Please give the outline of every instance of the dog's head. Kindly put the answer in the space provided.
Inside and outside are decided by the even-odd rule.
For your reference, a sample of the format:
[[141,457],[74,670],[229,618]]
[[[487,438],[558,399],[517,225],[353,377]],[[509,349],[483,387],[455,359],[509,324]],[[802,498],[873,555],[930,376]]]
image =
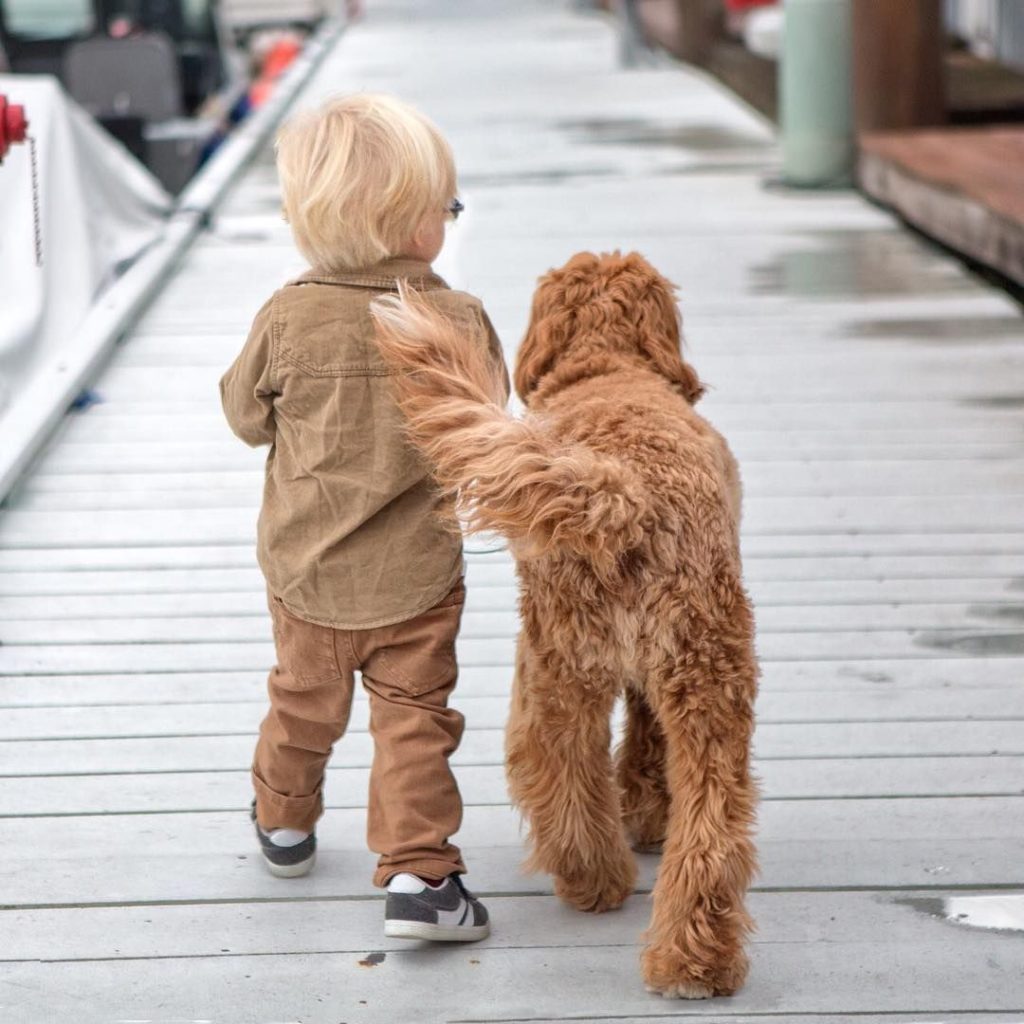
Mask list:
[[514,380],[517,393],[526,404],[543,379],[571,360],[577,377],[586,372],[586,362],[605,363],[613,356],[643,363],[668,380],[691,404],[697,400],[704,390],[694,370],[682,360],[679,316],[674,286],[637,253],[597,255],[581,251],[564,265],[541,278],[534,296],[529,325],[517,355]]

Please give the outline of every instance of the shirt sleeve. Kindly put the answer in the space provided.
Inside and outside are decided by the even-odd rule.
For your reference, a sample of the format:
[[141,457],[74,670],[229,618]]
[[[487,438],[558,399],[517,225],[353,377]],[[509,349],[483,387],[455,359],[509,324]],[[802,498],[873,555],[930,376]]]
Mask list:
[[501,377],[505,400],[507,402],[511,393],[510,379],[504,356],[501,342],[486,311],[480,306],[479,311],[486,334],[489,353],[493,363]]
[[222,405],[227,421],[233,432],[244,442],[253,447],[274,443],[276,435],[274,411],[274,398],[278,392],[274,385],[274,329],[273,298],[258,311],[242,351],[220,381],[220,390]]

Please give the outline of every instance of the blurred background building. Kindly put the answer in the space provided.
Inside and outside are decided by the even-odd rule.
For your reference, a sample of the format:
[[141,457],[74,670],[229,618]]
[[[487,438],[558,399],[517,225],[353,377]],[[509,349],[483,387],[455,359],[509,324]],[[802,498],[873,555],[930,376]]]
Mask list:
[[[907,222],[1017,289],[1024,284],[1024,4],[1017,0],[625,0],[611,0],[628,9],[643,42],[708,70],[764,115],[780,123],[784,155],[793,135],[815,130],[823,136],[839,134],[849,118],[849,173],[832,182],[818,167],[795,168],[795,176],[807,170],[805,184],[829,185],[853,178],[870,197],[896,210]],[[788,104],[781,84],[787,81],[786,60],[801,64],[791,72]],[[802,33],[787,50],[786,33]],[[825,24],[836,28],[835,38],[826,39]],[[807,53],[828,46],[831,53]]]

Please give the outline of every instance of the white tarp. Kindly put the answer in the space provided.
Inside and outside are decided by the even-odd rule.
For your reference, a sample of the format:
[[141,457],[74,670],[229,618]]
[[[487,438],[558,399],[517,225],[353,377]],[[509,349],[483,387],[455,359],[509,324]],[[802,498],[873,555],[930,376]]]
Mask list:
[[0,439],[2,443],[4,412],[15,403],[19,392],[42,363],[74,343],[76,330],[105,287],[160,234],[172,201],[156,180],[141,164],[66,96],[55,78],[46,76],[0,75],[0,91],[10,103],[23,105],[38,149],[43,266],[35,265],[32,192],[28,143],[13,147],[0,167]]

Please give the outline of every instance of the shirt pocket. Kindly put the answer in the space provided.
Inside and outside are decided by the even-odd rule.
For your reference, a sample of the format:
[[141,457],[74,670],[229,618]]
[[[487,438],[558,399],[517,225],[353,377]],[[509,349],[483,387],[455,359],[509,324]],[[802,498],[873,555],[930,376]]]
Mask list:
[[303,690],[333,682],[343,677],[334,642],[334,632],[331,628],[306,621],[290,613],[278,597],[270,596],[270,607],[279,672],[274,684],[287,689]]

